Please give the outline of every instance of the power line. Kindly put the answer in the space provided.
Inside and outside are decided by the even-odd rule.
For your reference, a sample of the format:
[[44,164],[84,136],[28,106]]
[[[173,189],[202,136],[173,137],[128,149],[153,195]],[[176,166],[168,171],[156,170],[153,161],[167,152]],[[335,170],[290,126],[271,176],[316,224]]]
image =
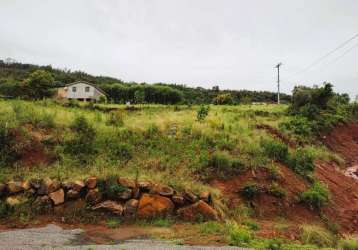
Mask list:
[[314,61],[306,67],[303,69],[293,74],[288,77],[289,78],[295,75],[301,74],[305,72],[323,60],[338,50],[342,48],[347,44],[358,37],[358,33],[357,33],[347,40],[342,43],[338,46],[324,55]]

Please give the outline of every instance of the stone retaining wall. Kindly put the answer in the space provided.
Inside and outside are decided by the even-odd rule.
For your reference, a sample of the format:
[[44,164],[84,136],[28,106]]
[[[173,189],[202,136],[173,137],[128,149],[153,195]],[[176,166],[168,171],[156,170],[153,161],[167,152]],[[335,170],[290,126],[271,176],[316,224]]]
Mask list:
[[61,182],[55,179],[46,178],[44,179],[34,179],[27,181],[10,181],[5,184],[0,183],[0,203],[5,202],[11,206],[16,206],[24,202],[24,197],[29,197],[33,198],[33,205],[50,209],[62,206],[67,202],[80,199],[84,199],[88,205],[89,209],[96,211],[105,211],[120,216],[131,218],[149,218],[171,216],[177,216],[182,219],[190,221],[199,220],[217,220],[219,217],[217,212],[213,207],[213,201],[210,192],[204,192],[196,194],[189,191],[179,192],[170,187],[157,184],[147,181],[140,181],[136,182],[126,178],[111,178],[106,180],[95,177],[90,177],[83,181],[67,182]]

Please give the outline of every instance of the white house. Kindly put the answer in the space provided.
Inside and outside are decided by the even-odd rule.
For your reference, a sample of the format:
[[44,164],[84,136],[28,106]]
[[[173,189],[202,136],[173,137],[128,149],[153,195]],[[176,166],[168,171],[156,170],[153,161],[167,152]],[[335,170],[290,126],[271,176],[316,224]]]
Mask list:
[[65,86],[65,87],[58,90],[58,97],[60,97],[68,99],[75,99],[81,101],[91,101],[93,100],[98,101],[101,97],[101,96],[105,97],[106,96],[104,92],[101,89],[94,85],[87,82],[82,81],[79,81],[72,83]]

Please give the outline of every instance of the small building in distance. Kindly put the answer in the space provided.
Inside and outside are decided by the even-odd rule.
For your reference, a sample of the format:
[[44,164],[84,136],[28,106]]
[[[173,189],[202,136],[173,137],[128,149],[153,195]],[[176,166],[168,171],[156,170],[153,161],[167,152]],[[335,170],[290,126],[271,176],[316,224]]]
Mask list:
[[99,101],[101,97],[105,99],[106,95],[101,89],[94,85],[90,83],[82,81],[78,81],[73,83],[69,84],[62,88],[59,88],[57,93],[57,97],[71,100],[72,99],[82,101]]

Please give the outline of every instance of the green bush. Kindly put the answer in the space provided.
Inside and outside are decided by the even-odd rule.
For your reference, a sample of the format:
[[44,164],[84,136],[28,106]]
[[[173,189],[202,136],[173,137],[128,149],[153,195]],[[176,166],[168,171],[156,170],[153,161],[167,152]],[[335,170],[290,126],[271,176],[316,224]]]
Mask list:
[[358,250],[358,240],[356,239],[344,239],[346,240],[342,240],[339,245],[340,245],[340,249],[345,250]]
[[213,153],[209,162],[210,166],[214,167],[217,170],[227,170],[231,168],[231,159],[230,155],[226,152],[219,152],[221,151]]
[[311,151],[304,148],[298,148],[294,154],[290,156],[288,162],[287,162],[290,168],[297,173],[305,177],[309,176],[314,170],[315,169],[314,160],[314,156],[312,152]]
[[229,244],[233,246],[248,246],[248,245],[253,238],[253,236],[250,230],[246,229],[248,228],[238,226],[235,222],[229,222],[231,223],[227,223],[227,227],[229,238]]
[[302,116],[296,115],[290,120],[289,121],[280,123],[279,126],[282,129],[291,131],[295,134],[300,136],[307,137],[312,136],[316,126],[315,122],[311,120],[311,121],[307,118]]
[[2,201],[0,203],[0,218],[5,218],[12,212],[12,208],[6,203]]
[[240,224],[247,226],[250,229],[256,231],[260,230],[260,228],[259,223],[258,225],[255,221],[251,220],[247,220],[249,219],[245,220]]
[[5,166],[14,162],[18,156],[18,155],[15,149],[16,142],[15,137],[14,131],[13,131],[9,129],[6,121],[4,121],[0,120],[0,167]]
[[[108,177],[105,183],[105,192],[106,196],[110,199],[118,199],[118,196],[122,193],[128,190],[127,188],[117,183],[117,177],[113,176],[109,176],[111,177]],[[104,188],[102,187],[101,187],[102,189]]]
[[133,150],[131,145],[114,141],[110,141],[107,145],[108,151],[106,152],[112,160],[118,160],[127,161],[131,159],[132,157],[132,152]]
[[319,182],[315,182],[307,191],[303,192],[300,196],[300,200],[306,204],[312,209],[320,209],[329,202],[330,198],[330,193],[327,187]]
[[241,194],[246,198],[248,199],[252,199],[261,193],[261,188],[257,183],[253,182],[248,182],[246,183],[245,183],[241,190]]
[[208,116],[209,110],[209,106],[207,106],[201,105],[198,110],[197,113],[197,120],[200,122],[204,121],[204,119]]
[[279,161],[284,162],[287,160],[288,154],[288,146],[285,144],[277,140],[271,139],[266,139],[261,141],[261,144],[263,148],[266,155],[272,159]]
[[271,195],[276,197],[278,198],[282,198],[286,197],[287,193],[287,191],[285,189],[278,185],[278,183],[274,182],[273,182],[270,187],[268,191]]
[[96,132],[92,125],[88,122],[86,118],[82,116],[78,116],[80,117],[76,117],[70,127],[74,133],[71,135],[71,139],[65,141],[64,152],[76,157],[81,163],[87,163],[92,160],[97,152],[94,142],[96,137]]

